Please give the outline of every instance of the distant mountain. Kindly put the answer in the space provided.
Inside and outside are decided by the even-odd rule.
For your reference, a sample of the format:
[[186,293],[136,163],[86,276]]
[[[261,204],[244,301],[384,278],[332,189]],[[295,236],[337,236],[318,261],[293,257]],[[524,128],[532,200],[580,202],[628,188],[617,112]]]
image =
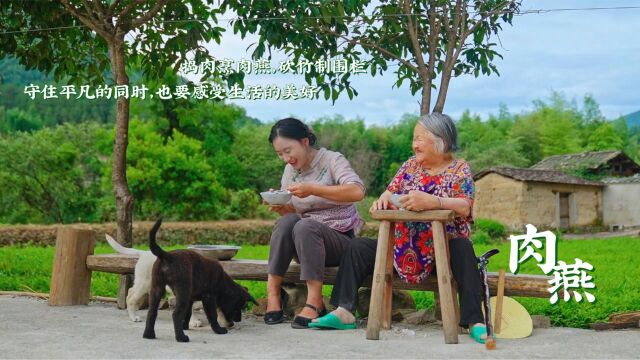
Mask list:
[[640,127],[640,111],[635,111],[637,112],[634,112],[624,116],[625,119],[629,128],[636,127]]

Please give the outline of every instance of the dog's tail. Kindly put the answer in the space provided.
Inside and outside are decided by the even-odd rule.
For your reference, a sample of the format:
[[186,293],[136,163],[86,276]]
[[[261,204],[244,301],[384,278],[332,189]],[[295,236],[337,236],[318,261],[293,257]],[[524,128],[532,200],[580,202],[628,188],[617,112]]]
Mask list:
[[105,233],[105,237],[110,246],[117,252],[121,254],[132,255],[141,255],[145,253],[145,251],[131,248],[125,247],[120,244],[113,238],[109,235]]
[[166,259],[168,254],[156,243],[156,234],[160,227],[162,222],[162,218],[159,218],[156,222],[152,228],[150,232],[149,243],[151,252],[158,257],[158,259],[162,260]]

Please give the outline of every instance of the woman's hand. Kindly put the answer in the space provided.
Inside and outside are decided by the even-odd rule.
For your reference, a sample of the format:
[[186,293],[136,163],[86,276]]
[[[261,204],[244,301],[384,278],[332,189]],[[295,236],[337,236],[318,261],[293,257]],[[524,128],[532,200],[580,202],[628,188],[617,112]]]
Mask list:
[[[263,200],[262,203],[269,206],[269,211],[276,212],[280,215],[283,216],[289,213],[295,213],[296,211],[292,204],[288,203],[283,205],[272,205]],[[270,188],[269,191],[276,191],[276,189]]]
[[414,211],[419,211],[439,209],[441,208],[441,203],[438,197],[424,192],[412,190],[407,195],[400,198],[400,202],[402,203],[402,207],[407,210]]
[[371,212],[375,210],[384,210],[388,209],[393,210],[397,210],[397,206],[396,208],[390,201],[392,193],[387,190],[375,201],[373,203],[369,210]]
[[290,213],[294,213],[296,212],[295,208],[290,204],[292,203],[288,203],[284,205],[269,205],[269,210],[275,212],[276,212],[280,215],[283,216]]
[[301,198],[305,198],[312,195],[316,194],[318,184],[308,183],[298,183],[290,186],[286,189],[290,192],[295,196]]

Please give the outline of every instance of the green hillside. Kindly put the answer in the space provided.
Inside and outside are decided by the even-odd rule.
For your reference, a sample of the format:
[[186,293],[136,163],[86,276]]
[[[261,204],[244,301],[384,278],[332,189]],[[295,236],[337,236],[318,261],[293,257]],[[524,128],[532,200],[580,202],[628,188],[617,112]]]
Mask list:
[[640,127],[640,110],[629,114],[625,116],[624,117],[627,123],[629,128],[636,127]]

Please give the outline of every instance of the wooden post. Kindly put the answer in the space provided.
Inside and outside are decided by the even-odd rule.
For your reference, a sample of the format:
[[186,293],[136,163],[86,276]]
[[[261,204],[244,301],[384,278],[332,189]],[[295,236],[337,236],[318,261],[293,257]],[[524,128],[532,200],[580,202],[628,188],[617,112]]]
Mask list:
[[118,309],[126,309],[126,298],[129,290],[133,285],[133,276],[129,274],[124,274],[119,276],[119,282],[117,300],[117,305]]
[[57,233],[56,248],[51,281],[49,303],[50,306],[84,305],[88,304],[90,297],[91,271],[86,266],[87,256],[94,254],[96,234],[93,230],[68,227],[60,227]]
[[367,325],[366,338],[369,340],[378,340],[383,315],[384,295],[384,289],[386,285],[386,278],[387,258],[389,243],[390,225],[390,221],[381,221],[379,228],[379,232],[373,278],[369,313]]
[[453,279],[450,266],[447,251],[446,235],[444,231],[444,227],[442,221],[433,221],[432,224],[437,277],[438,281],[439,295],[442,317],[444,335],[446,344],[458,344],[458,326],[456,322],[456,313],[452,291],[452,283]]
[[494,322],[494,333],[498,335],[501,331],[501,325],[502,309],[504,296],[505,274],[505,270],[501,268],[499,271],[498,283],[497,292]]

